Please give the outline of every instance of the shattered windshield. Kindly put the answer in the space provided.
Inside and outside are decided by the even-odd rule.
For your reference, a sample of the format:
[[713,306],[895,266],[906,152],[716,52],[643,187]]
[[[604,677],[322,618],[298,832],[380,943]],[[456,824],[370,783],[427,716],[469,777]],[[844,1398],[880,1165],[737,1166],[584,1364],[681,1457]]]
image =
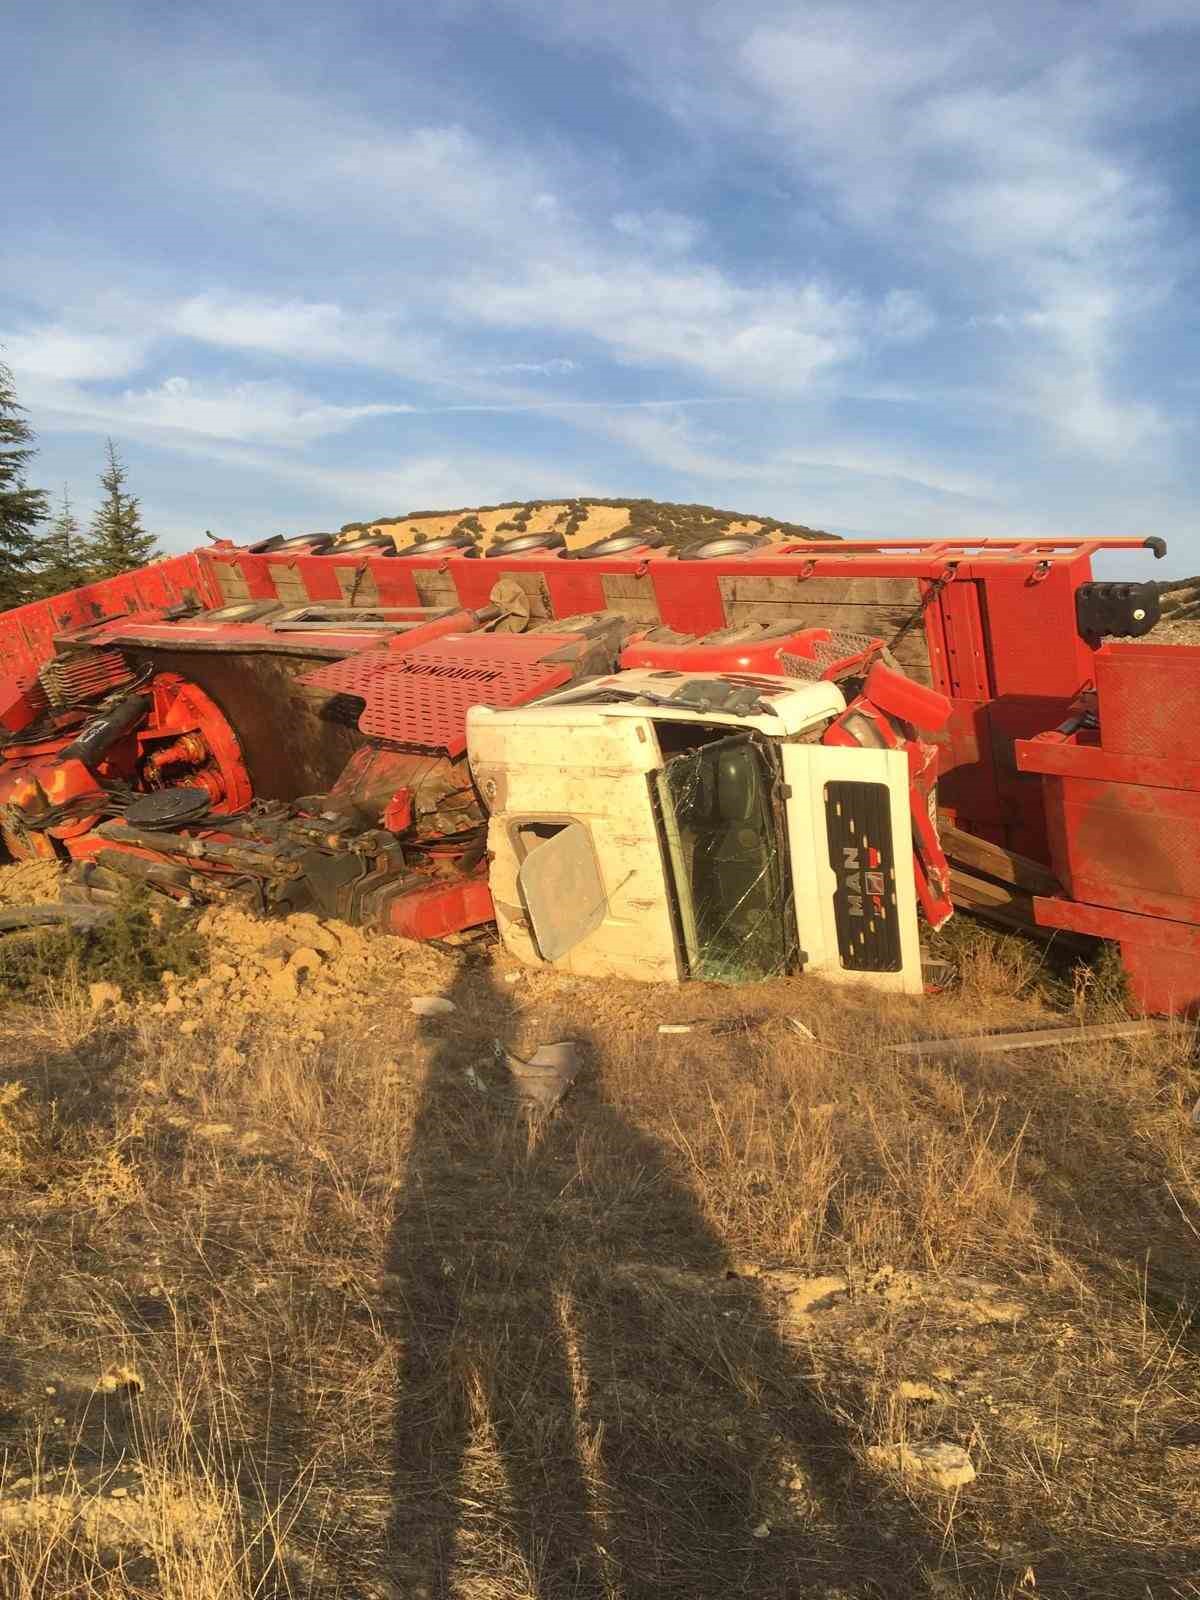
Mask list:
[[788,971],[793,966],[789,908],[778,827],[771,801],[773,774],[762,751],[750,739],[723,739],[673,758],[656,774],[666,850],[674,886],[680,934],[691,976],[722,981],[741,981]]

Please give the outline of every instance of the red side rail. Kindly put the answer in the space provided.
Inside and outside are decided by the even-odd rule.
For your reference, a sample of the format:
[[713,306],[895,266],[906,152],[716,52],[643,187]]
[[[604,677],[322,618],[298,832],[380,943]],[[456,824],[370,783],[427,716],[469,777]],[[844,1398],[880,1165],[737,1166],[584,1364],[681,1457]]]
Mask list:
[[31,680],[41,665],[53,655],[53,636],[129,613],[170,607],[190,600],[210,608],[220,604],[220,591],[213,585],[211,568],[205,565],[202,552],[190,552],[132,572],[57,595],[0,614],[0,674]]

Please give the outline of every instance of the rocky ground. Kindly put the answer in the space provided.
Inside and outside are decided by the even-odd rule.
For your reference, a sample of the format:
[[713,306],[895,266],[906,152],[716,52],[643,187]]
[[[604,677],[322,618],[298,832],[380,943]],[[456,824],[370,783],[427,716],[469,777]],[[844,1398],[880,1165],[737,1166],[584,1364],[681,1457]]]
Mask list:
[[[22,1596],[461,1596],[471,1600],[604,1596],[1196,1596],[1200,1413],[1195,1322],[1200,1186],[1192,1033],[1014,1056],[899,1057],[895,1042],[1114,1014],[1115,1000],[1093,976],[1049,971],[1040,952],[961,929],[947,946],[961,977],[944,996],[890,1002],[801,980],[728,988],[615,987],[524,971],[490,945],[453,953],[303,917],[269,924],[224,910],[204,916],[196,958],[140,991],[73,967],[4,1006],[0,1051],[0,1592]],[[497,1053],[573,1039],[584,1068],[553,1115],[530,1115]]]

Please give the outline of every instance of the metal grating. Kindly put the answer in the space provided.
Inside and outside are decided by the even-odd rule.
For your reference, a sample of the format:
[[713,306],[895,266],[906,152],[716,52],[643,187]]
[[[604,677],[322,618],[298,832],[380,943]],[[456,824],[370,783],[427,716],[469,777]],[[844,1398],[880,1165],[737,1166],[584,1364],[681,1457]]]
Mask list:
[[117,688],[132,682],[135,675],[120,650],[78,645],[50,658],[41,668],[38,677],[48,700],[57,710],[96,700]]
[[507,707],[525,703],[571,681],[572,663],[545,659],[560,653],[575,636],[558,633],[549,638],[533,635],[452,635],[400,652],[388,648],[362,652],[307,675],[304,682],[339,694],[356,696],[365,703],[357,725],[368,736],[455,756],[466,752],[466,713],[472,705]]
[[872,635],[835,630],[828,641],[813,641],[811,659],[780,651],[780,662],[789,677],[813,681],[819,680],[827,669],[837,662],[858,654],[867,648],[872,642]]

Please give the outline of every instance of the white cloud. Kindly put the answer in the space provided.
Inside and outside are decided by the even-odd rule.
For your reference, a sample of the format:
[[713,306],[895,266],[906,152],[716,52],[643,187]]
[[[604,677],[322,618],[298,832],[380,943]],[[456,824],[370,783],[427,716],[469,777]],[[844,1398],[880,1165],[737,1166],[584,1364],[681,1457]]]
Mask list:
[[295,447],[345,431],[364,419],[410,411],[406,405],[331,406],[285,384],[267,382],[205,383],[174,375],[153,388],[109,393],[65,383],[33,384],[27,392],[31,403],[59,422],[154,439],[177,434]]
[[447,288],[459,313],[474,322],[509,328],[548,327],[603,342],[621,361],[685,368],[710,376],[743,392],[764,385],[775,391],[793,392],[804,387],[816,372],[851,358],[858,346],[861,307],[814,283],[797,287],[742,287],[711,267],[661,269],[637,261],[613,259],[593,265],[584,260],[531,262],[521,274],[479,273]]
[[1115,373],[1136,315],[1165,290],[1161,237],[1170,197],[1129,152],[1116,149],[1111,127],[1131,96],[1125,77],[1111,60],[1077,53],[1058,60],[1036,40],[1016,41],[979,15],[955,20],[932,47],[913,40],[937,36],[935,7],[871,9],[817,6],[787,25],[752,29],[740,58],[749,80],[772,97],[771,118],[793,136],[793,157],[828,186],[849,220],[869,231],[889,231],[901,248],[941,251],[949,272],[961,263],[961,286],[984,308],[997,297],[1025,303],[1025,337],[1014,363],[994,381],[1019,385],[1030,408],[1069,445],[1107,454],[1117,443],[1161,437],[1162,423],[1146,402],[1123,400]]
[[59,325],[48,325],[37,329],[8,333],[0,332],[0,354],[17,376],[67,382],[120,377],[136,372],[144,362],[147,348],[146,341],[129,335],[116,335]]
[[613,216],[612,225],[617,233],[656,253],[673,254],[684,254],[692,251],[700,241],[704,231],[698,220],[681,213],[661,209],[648,212],[621,211]]
[[518,361],[499,363],[480,371],[497,375],[512,374],[526,376],[566,376],[577,370],[579,364],[568,358],[559,357],[540,361]]

